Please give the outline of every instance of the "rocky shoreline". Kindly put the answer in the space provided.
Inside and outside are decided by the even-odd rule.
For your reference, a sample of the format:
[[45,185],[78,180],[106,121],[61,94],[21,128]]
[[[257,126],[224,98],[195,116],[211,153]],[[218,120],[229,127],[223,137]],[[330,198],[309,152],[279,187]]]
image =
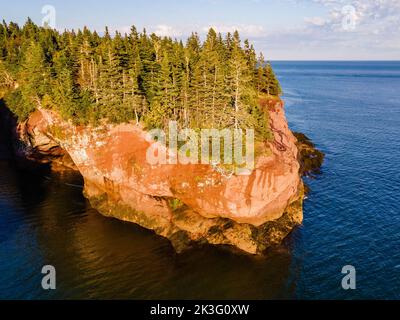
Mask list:
[[252,254],[262,254],[266,249],[278,245],[294,228],[302,223],[303,213],[304,186],[301,176],[317,174],[324,157],[305,135],[290,132],[285,118],[283,104],[279,99],[263,102],[269,111],[274,140],[267,145],[268,154],[257,158],[256,168],[251,176],[225,179],[208,166],[195,164],[190,167],[148,166],[143,158],[148,142],[141,128],[130,125],[109,126],[95,129],[78,127],[62,120],[53,112],[46,110],[38,110],[24,123],[17,124],[7,112],[1,109],[2,117],[12,127],[10,133],[14,142],[14,151],[20,164],[27,166],[49,165],[55,170],[73,169],[80,172],[85,180],[84,194],[94,208],[104,215],[135,223],[169,239],[177,252],[181,252],[191,247],[203,244],[224,245]]

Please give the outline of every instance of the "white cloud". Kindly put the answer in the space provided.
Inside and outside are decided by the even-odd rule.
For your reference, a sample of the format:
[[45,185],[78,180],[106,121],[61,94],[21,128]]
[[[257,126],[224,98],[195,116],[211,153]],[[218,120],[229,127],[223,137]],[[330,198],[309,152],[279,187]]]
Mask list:
[[[122,26],[118,27],[109,27],[109,31],[111,35],[115,34],[117,31],[122,34],[126,34],[125,33],[129,34],[130,32],[130,26]],[[101,33],[105,30],[99,30],[100,34]]]
[[[184,39],[193,31],[198,31],[201,36],[205,35],[210,27],[221,33],[239,31],[242,38],[250,38],[257,50],[262,50],[268,59],[400,59],[400,0],[285,0],[290,2],[311,3],[325,9],[326,14],[305,16],[301,24],[288,23],[286,27],[272,29],[268,21],[261,24],[244,24],[232,22],[209,23],[200,25],[160,24],[152,27],[146,26],[149,33],[154,32],[160,36],[166,36]],[[349,5],[353,6],[355,11],[350,15],[354,20],[354,28],[343,28],[347,11],[342,9]],[[129,27],[124,27],[117,30],[129,31]],[[279,13],[283,20],[285,17],[284,13]]]
[[265,36],[266,32],[263,26],[259,25],[245,24],[230,25],[218,24],[211,24],[207,26],[202,28],[202,31],[206,33],[212,27],[215,31],[223,33],[228,33],[228,32],[232,33],[237,30],[241,35],[243,37],[258,37]]
[[[150,33],[154,33],[159,36],[162,37],[166,37],[179,38],[185,35],[185,33],[182,28],[179,28],[164,24],[160,24],[152,27],[146,27],[146,28],[149,32]],[[118,27],[110,27],[109,30],[111,34],[113,34],[117,31],[123,34],[125,33],[129,34],[131,30],[131,26],[120,26]]]
[[[266,36],[266,32],[263,26],[258,25],[246,24],[231,24],[233,25],[215,24],[212,23],[202,27],[196,26],[173,26],[165,24],[161,24],[153,26],[147,27],[148,33],[154,33],[161,37],[184,38],[188,36],[193,32],[199,32],[200,35],[206,35],[211,27],[216,31],[225,34],[229,32],[232,33],[237,30],[240,33],[241,37],[247,37],[254,38]],[[131,28],[130,26],[121,26],[117,27],[110,27],[109,30],[112,35],[117,31],[123,34],[125,33],[129,33]]]
[[170,37],[174,38],[175,37],[179,37],[183,35],[182,29],[181,31],[180,29],[170,26],[171,25],[159,24],[161,25],[157,25],[153,30],[150,30],[161,37]]
[[325,25],[326,21],[324,18],[320,17],[307,17],[303,20],[308,24],[309,24],[317,26],[321,26]]
[[273,30],[267,29],[261,25],[221,24],[211,24],[201,30],[205,33],[210,26],[223,33],[232,32],[237,29],[243,37],[251,38],[257,49],[264,51],[265,56],[271,59],[400,59],[400,43],[399,39],[400,29],[400,0],[286,0],[296,2],[311,2],[327,9],[327,15],[303,17],[304,25],[291,25],[284,29]]
[[[400,27],[400,0],[294,0],[298,2],[311,2],[319,4],[327,9],[328,13],[320,16],[305,17],[303,26],[292,27],[287,30],[279,30],[266,36],[258,41],[259,45],[255,47],[265,51],[265,56],[275,59],[400,59],[399,41]],[[350,5],[353,9],[349,11]]]
[[[317,17],[325,23],[319,25],[324,25],[331,30],[342,31],[343,22],[346,23],[346,16],[354,19],[355,25],[354,32],[365,33],[365,34],[372,33],[389,34],[398,33],[400,29],[400,0],[356,0],[352,1],[346,0],[310,0],[314,2],[321,4],[329,9],[329,15],[326,17]],[[312,19],[305,19],[311,25],[315,25]],[[347,8],[351,8],[352,6],[354,8],[354,12],[350,12]]]

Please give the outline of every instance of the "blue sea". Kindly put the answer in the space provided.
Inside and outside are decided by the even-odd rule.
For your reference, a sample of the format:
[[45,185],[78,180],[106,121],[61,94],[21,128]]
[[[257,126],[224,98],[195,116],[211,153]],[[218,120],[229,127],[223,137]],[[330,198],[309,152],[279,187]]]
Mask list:
[[[82,179],[78,174],[44,172],[36,173],[19,171],[15,166],[1,137],[0,142],[0,299],[82,299],[86,298],[167,299],[400,299],[400,62],[288,62],[274,61],[273,66],[282,84],[287,116],[291,129],[306,134],[327,156],[320,175],[305,182],[312,188],[304,205],[304,224],[293,231],[281,247],[272,250],[264,257],[255,257],[214,247],[197,248],[177,256],[167,240],[135,225],[104,217],[91,207],[82,194]],[[42,265],[54,265],[57,272],[57,290],[44,291],[41,286]],[[356,290],[343,290],[342,285],[342,266],[352,265],[356,272]]]

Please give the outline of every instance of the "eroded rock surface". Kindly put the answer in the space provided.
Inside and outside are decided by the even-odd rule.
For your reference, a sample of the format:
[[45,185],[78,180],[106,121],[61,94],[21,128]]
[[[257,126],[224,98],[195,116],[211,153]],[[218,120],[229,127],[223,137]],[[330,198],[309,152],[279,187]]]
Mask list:
[[18,134],[23,144],[20,151],[27,156],[46,154],[56,159],[63,158],[61,152],[65,152],[74,163],[70,165],[80,171],[85,181],[85,195],[96,209],[105,215],[136,223],[170,239],[177,251],[183,250],[194,243],[204,243],[230,245],[253,254],[263,252],[266,248],[280,243],[293,228],[302,222],[303,185],[299,172],[298,150],[296,146],[296,139],[288,127],[282,102],[278,100],[263,102],[264,107],[269,109],[270,124],[274,135],[274,141],[265,145],[266,152],[256,158],[256,167],[250,176],[240,176],[234,175],[229,178],[222,175],[209,165],[150,165],[146,160],[146,152],[151,143],[155,143],[141,127],[134,124],[104,125],[96,128],[77,126],[63,120],[54,112],[42,109],[35,112],[26,122],[19,125]]

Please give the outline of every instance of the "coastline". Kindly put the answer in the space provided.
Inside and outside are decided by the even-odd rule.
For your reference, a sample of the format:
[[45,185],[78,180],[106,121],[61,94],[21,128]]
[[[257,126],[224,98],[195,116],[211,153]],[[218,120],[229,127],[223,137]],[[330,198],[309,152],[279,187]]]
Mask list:
[[[140,180],[137,172],[142,176],[159,176],[167,168],[160,168],[156,174],[153,168],[147,170],[141,162],[132,163],[134,170],[126,168],[119,172],[117,181],[112,173],[115,167],[119,167],[131,158],[132,152],[137,154],[141,149],[132,146],[128,158],[117,153],[120,160],[116,163],[112,162],[108,176],[98,165],[106,159],[105,153],[93,163],[89,164],[87,156],[91,143],[82,146],[82,139],[77,132],[85,130],[71,128],[69,124],[63,123],[56,124],[66,133],[60,138],[55,137],[54,124],[60,120],[54,114],[44,111],[34,113],[26,122],[18,124],[13,130],[14,150],[20,163],[27,162],[28,166],[49,165],[55,170],[79,170],[85,179],[84,194],[94,208],[103,215],[138,224],[170,240],[177,252],[205,243],[233,247],[251,254],[262,254],[266,249],[280,244],[293,228],[301,224],[303,219],[302,204],[304,196],[304,188],[300,175],[306,175],[313,170],[318,171],[317,167],[321,162],[309,161],[319,154],[305,136],[296,135],[303,140],[295,139],[288,128],[283,109],[283,103],[274,99],[265,104],[268,109],[275,138],[268,146],[280,160],[272,161],[272,157],[257,159],[257,171],[266,173],[266,180],[255,177],[245,180],[242,187],[244,203],[250,203],[250,210],[259,201],[263,207],[264,218],[238,218],[233,210],[229,215],[226,209],[233,207],[224,205],[221,209],[212,205],[222,200],[240,204],[240,194],[234,193],[226,199],[230,181],[224,182],[222,187],[213,185],[198,189],[200,193],[193,193],[193,187],[177,190],[179,184],[176,179],[184,179],[186,185],[192,180],[198,184],[199,176],[203,176],[205,182],[210,177],[217,177],[209,168],[194,168],[188,171],[195,171],[197,175],[178,175],[173,180],[174,193],[159,180]],[[278,185],[271,174],[277,168],[290,168],[295,162],[297,165],[282,175],[277,176],[286,179],[286,186]],[[281,190],[278,198],[272,198],[267,207],[264,192],[274,189],[278,186]],[[216,190],[222,190],[218,197],[211,199],[212,202],[199,207],[198,199],[204,199],[205,194],[215,194]],[[288,194],[287,179],[292,175],[294,169],[296,188]],[[99,145],[106,144],[110,134],[106,133],[104,141],[97,133],[95,143]],[[182,170],[172,171],[168,167],[164,180]],[[74,137],[79,140],[67,140],[65,136]],[[86,156],[82,158],[82,150],[86,150]],[[235,185],[244,178],[236,178]],[[115,149],[110,155],[115,158]],[[259,181],[268,181],[260,186]],[[283,195],[287,200],[279,200]],[[154,190],[155,183],[160,184]],[[254,187],[249,187],[249,183],[253,183]],[[137,180],[132,186],[132,179]],[[258,190],[254,195],[255,185]],[[262,197],[257,200],[257,193]],[[126,137],[122,143],[127,144]]]

